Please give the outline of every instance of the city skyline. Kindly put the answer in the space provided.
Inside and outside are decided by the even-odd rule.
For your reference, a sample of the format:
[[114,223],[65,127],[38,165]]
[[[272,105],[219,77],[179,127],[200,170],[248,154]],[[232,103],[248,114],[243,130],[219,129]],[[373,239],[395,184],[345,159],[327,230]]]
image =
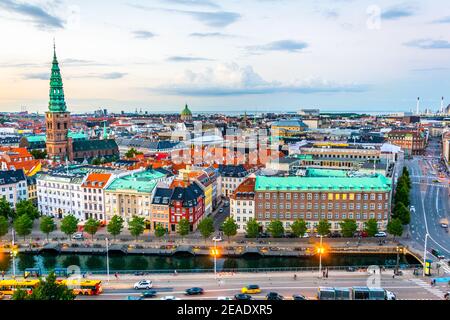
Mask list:
[[449,66],[450,39],[444,36],[450,25],[450,13],[443,10],[444,0],[430,3],[380,1],[376,3],[348,1],[318,1],[299,4],[295,1],[249,0],[243,4],[236,1],[178,0],[112,3],[108,7],[108,16],[94,14],[102,9],[102,4],[83,1],[27,1],[2,0],[0,24],[4,30],[15,30],[1,35],[2,42],[7,44],[0,54],[1,76],[0,111],[20,111],[21,106],[27,106],[28,112],[45,111],[48,106],[48,88],[54,37],[68,105],[73,112],[83,112],[104,107],[114,112],[138,108],[148,112],[169,111],[178,112],[186,102],[193,112],[210,111],[294,111],[301,108],[319,108],[325,111],[404,111],[415,110],[417,96],[421,96],[421,109],[430,108],[435,112],[440,106],[441,96],[445,96],[449,81],[444,75]]

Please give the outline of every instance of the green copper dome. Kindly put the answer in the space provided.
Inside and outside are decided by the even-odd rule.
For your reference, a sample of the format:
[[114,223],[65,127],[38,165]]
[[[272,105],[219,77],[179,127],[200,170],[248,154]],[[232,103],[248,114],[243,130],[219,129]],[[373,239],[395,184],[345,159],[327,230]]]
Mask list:
[[64,95],[63,84],[60,72],[58,61],[56,55],[56,50],[54,45],[54,55],[52,65],[50,82],[49,101],[49,112],[65,112],[67,108]]
[[188,109],[188,105],[186,104],[184,109],[182,110],[181,115],[184,116],[191,116],[192,114],[189,108]]

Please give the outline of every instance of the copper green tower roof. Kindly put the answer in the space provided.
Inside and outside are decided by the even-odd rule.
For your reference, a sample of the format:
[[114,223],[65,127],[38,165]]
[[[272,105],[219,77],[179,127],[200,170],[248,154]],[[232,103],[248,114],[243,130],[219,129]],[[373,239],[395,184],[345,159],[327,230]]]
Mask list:
[[181,115],[184,116],[191,116],[192,114],[189,108],[188,109],[188,105],[186,104],[184,109],[182,110]]
[[66,112],[66,108],[67,109],[64,95],[63,84],[62,80],[59,66],[58,61],[56,55],[56,48],[54,43],[54,55],[52,65],[50,82],[49,103],[49,112]]

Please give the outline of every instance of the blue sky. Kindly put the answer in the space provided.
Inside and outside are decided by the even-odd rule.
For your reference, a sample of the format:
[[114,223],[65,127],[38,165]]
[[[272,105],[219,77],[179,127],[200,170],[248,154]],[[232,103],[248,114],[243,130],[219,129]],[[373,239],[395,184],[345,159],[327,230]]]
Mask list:
[[78,112],[102,108],[118,111],[139,108],[149,111],[179,111],[186,102],[195,111],[218,110],[229,111],[244,110],[259,111],[296,110],[300,108],[320,108],[324,110],[383,111],[414,109],[417,96],[421,96],[422,108],[438,109],[441,96],[450,98],[450,7],[446,0],[416,1],[317,0],[147,0],[96,1],[78,0],[32,1],[0,0],[0,40],[3,47],[0,51],[0,111],[14,111],[25,105],[29,111],[46,111],[48,101],[48,85],[53,37],[56,41],[69,109]]

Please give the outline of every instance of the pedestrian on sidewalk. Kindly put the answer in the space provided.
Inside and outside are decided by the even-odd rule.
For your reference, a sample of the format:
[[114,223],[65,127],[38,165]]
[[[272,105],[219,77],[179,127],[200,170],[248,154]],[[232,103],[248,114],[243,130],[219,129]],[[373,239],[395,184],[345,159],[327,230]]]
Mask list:
[[3,281],[5,276],[5,272],[3,269],[2,271],[2,279]]
[[118,274],[116,271],[115,276],[116,280],[118,280],[119,279]]

